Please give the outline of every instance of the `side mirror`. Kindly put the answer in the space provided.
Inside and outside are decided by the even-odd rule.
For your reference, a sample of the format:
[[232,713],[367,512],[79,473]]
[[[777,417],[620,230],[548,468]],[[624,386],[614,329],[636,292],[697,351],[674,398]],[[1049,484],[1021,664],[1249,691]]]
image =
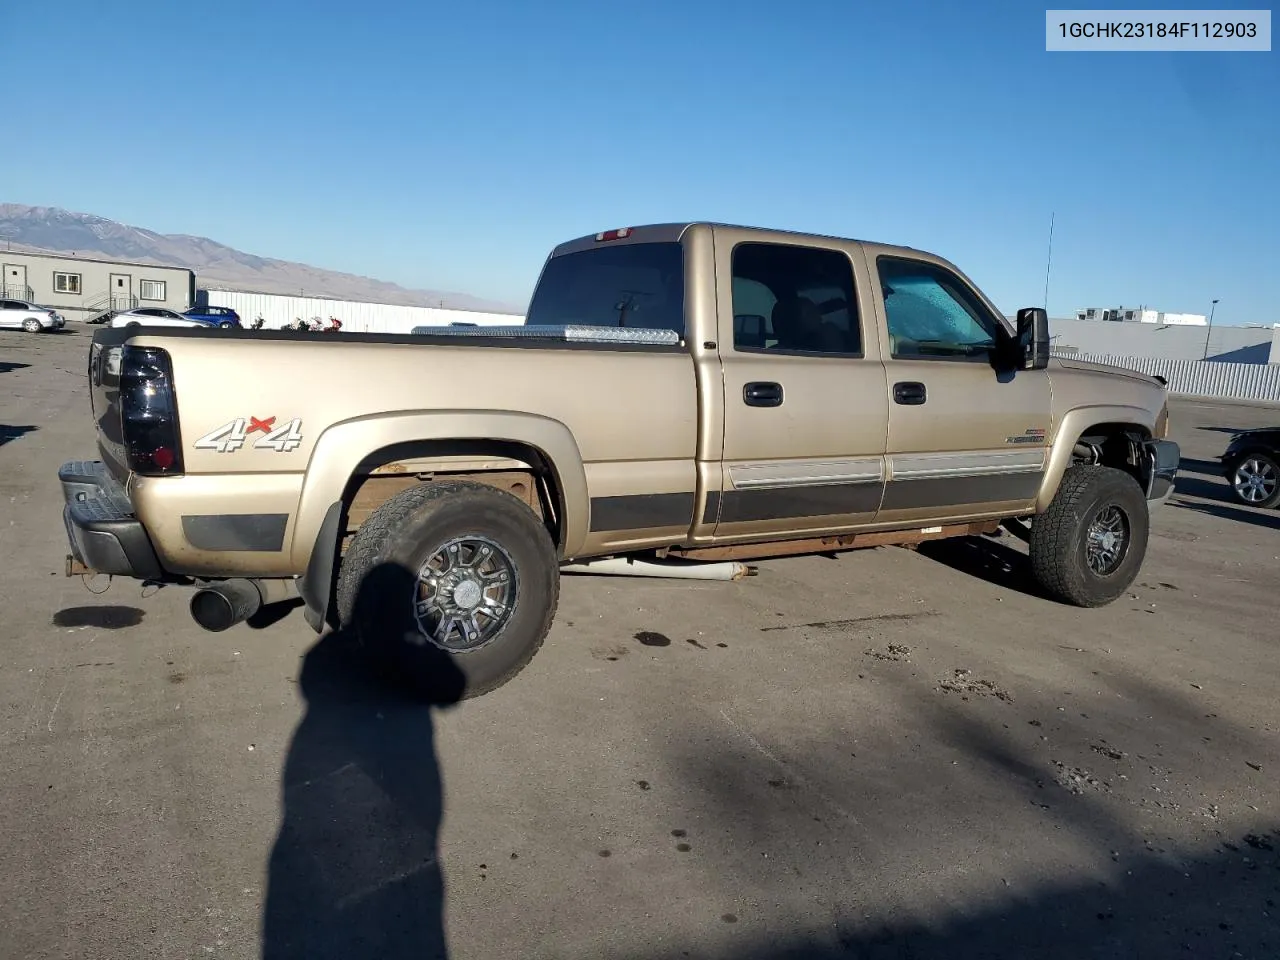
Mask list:
[[1021,308],[1017,314],[1018,367],[1022,369],[1046,369],[1050,358],[1050,341],[1047,312],[1042,308]]

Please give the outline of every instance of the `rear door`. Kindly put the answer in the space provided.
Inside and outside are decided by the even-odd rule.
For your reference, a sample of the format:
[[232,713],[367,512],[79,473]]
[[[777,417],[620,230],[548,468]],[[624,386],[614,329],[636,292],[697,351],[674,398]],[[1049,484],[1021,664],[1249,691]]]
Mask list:
[[109,291],[111,308],[118,311],[131,309],[133,302],[131,290],[131,275],[127,274],[111,273],[109,277]]
[[965,277],[938,258],[867,246],[868,267],[877,274],[877,307],[885,319],[888,417],[887,460],[888,480],[878,522],[975,518],[1017,512],[1033,506],[1047,465],[1050,424],[1050,384],[1046,370],[1002,370],[996,360],[997,342],[1014,330]]
[[0,293],[6,297],[23,298],[32,296],[27,285],[27,268],[25,264],[4,264]]
[[26,316],[25,304],[7,300],[0,300],[0,327],[19,327]]
[[866,272],[856,245],[717,227],[714,238],[724,419],[722,472],[715,539],[743,537],[778,538],[845,529],[869,524],[878,510],[883,487],[887,394],[874,325]]

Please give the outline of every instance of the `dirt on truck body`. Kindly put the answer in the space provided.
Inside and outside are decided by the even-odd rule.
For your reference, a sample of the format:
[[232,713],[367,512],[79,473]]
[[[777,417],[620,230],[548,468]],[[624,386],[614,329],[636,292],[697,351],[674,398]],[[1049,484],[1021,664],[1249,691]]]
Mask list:
[[61,467],[71,569],[193,585],[192,615],[207,629],[226,629],[268,603],[300,594],[312,627],[348,626],[427,692],[442,655],[457,664],[469,697],[494,689],[518,673],[536,652],[554,619],[561,565],[610,557],[752,558],[956,536],[1010,525],[1028,539],[1034,575],[1057,599],[1086,607],[1109,603],[1135,579],[1146,551],[1150,504],[1169,496],[1180,455],[1169,433],[1166,385],[1134,371],[1050,358],[1046,313],[1028,307],[1011,323],[952,263],[923,251],[860,241],[694,222],[615,230],[563,243],[547,257],[524,326],[424,328],[407,335],[340,333],[325,337],[274,331],[131,328],[96,332],[89,356],[92,413],[98,424],[98,458]]

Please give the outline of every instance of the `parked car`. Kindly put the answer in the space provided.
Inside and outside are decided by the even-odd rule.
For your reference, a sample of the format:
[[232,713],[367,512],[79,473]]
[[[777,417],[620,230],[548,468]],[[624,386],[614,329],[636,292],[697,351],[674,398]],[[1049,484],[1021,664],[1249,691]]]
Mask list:
[[1225,476],[1235,499],[1245,505],[1270,508],[1280,505],[1280,427],[1244,431],[1234,435],[1220,458]]
[[1168,498],[1181,457],[1168,438],[1168,388],[1137,371],[1051,356],[1047,313],[1024,307],[1012,322],[950,262],[920,250],[787,232],[695,223],[612,230],[566,242],[552,251],[535,288],[526,325],[328,337],[300,332],[98,330],[89,351],[89,397],[101,460],[68,460],[59,471],[70,552],[66,570],[192,585],[191,616],[206,630],[225,630],[264,607],[300,595],[311,627],[344,626],[422,692],[460,672],[469,698],[497,688],[520,672],[542,644],[556,614],[561,566],[675,575],[694,562],[774,557],[993,533],[1003,521],[1029,540],[1030,570],[1048,594],[1074,606],[1099,607],[1121,598],[1144,565],[1152,506]]
[[193,307],[183,312],[183,315],[189,318],[203,321],[215,326],[223,328],[241,328],[242,324],[238,313],[233,308],[218,306],[205,306],[203,307]]
[[169,326],[207,328],[217,326],[207,321],[187,316],[166,308],[139,308],[131,310],[118,312],[110,319],[110,326],[116,328],[130,326]]
[[0,301],[0,328],[22,329],[31,333],[47,332],[62,329],[65,324],[65,319],[52,309],[21,300],[4,299]]

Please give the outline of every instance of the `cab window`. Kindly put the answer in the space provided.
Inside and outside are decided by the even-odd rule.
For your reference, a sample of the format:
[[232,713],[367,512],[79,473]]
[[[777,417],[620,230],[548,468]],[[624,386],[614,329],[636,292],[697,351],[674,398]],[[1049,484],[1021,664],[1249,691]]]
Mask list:
[[735,350],[743,352],[762,351],[861,357],[862,341],[851,262],[845,254],[835,250],[787,244],[748,242],[735,246],[732,257],[732,285]]
[[892,357],[900,359],[932,359],[987,360],[996,348],[1000,330],[999,323],[958,277],[934,264],[893,257],[878,257],[877,266],[883,296]]

